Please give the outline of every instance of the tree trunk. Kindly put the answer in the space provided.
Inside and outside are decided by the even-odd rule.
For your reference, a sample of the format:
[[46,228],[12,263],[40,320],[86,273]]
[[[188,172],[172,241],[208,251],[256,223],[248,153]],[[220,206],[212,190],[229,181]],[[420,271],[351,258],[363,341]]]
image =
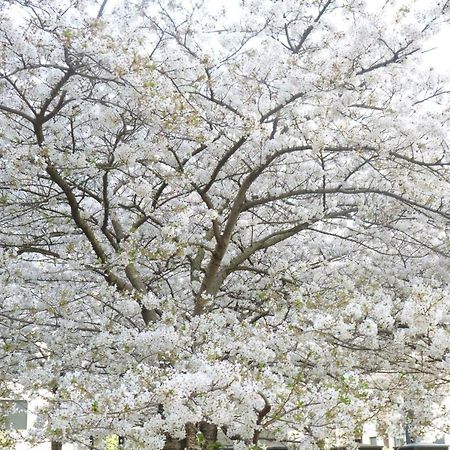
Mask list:
[[172,439],[171,437],[167,437],[164,448],[163,450],[181,450],[185,449],[185,445],[184,445],[182,440],[176,439]]
[[62,450],[62,442],[52,441],[51,442],[51,450]]
[[[182,440],[174,439],[168,436],[163,450],[206,450],[212,448],[212,444],[217,443],[217,426],[202,421],[199,426],[189,422],[186,426],[186,438]],[[199,431],[203,436],[199,439],[198,435]]]
[[199,428],[205,439],[203,446],[204,450],[212,447],[212,444],[215,444],[217,441],[218,430],[216,425],[204,422],[202,422]]
[[186,426],[186,449],[189,450],[202,450],[202,447],[197,437],[197,434],[198,430],[195,424],[189,422]]

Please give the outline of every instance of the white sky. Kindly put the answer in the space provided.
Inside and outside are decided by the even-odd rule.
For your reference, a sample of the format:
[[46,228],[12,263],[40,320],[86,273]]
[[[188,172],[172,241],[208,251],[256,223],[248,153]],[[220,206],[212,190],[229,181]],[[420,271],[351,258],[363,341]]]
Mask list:
[[445,24],[440,33],[430,40],[429,45],[430,51],[424,54],[424,57],[428,63],[432,64],[437,70],[445,74],[450,76],[450,24]]

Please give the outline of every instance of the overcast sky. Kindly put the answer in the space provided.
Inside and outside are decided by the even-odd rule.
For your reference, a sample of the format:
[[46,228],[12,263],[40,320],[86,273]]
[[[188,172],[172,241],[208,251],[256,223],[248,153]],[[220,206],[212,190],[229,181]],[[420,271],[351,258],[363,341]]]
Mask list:
[[429,43],[429,47],[431,50],[424,55],[427,61],[432,64],[435,68],[441,72],[445,73],[450,74],[450,25],[448,24],[443,27],[443,28],[439,34],[432,39]]

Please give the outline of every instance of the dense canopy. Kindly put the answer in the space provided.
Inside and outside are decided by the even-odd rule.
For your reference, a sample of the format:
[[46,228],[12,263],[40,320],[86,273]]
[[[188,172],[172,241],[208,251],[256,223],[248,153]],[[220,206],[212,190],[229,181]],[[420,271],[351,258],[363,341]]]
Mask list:
[[0,0],[0,397],[11,397],[17,389],[25,396],[42,400],[36,427],[26,439],[99,444],[110,434],[123,436],[126,449],[212,449],[224,435],[235,442],[235,449],[258,448],[262,436],[302,449],[351,442],[366,421],[377,419],[380,430],[392,432],[407,421],[417,434],[430,424],[449,431],[448,397],[450,366],[449,226],[450,218],[448,124],[449,106],[446,80],[423,62],[428,40],[448,19],[450,5],[445,1],[279,0],[201,1],[177,0]]

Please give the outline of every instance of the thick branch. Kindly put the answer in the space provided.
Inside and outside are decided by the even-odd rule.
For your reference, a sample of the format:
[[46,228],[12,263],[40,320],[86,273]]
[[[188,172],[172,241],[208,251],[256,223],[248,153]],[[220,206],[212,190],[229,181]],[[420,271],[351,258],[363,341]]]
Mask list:
[[392,57],[378,63],[373,64],[367,68],[363,68],[356,73],[356,75],[362,75],[371,72],[380,68],[386,67],[392,64],[401,62],[404,59],[420,50],[419,48],[414,49],[408,52],[403,52],[412,44],[412,40],[404,46],[398,50],[393,52],[393,56]]
[[[52,164],[48,164],[46,170],[53,182],[54,182],[61,188],[65,195],[71,211],[72,218],[77,226],[83,233],[86,237],[99,260],[105,265],[107,264],[108,260],[107,254],[96,237],[94,232],[86,221],[82,216],[76,197],[68,184]],[[115,274],[109,269],[105,267],[105,279],[111,284],[117,287],[119,290],[132,291],[131,286]]]
[[[299,42],[296,47],[292,49],[294,53],[299,53],[305,42],[312,31],[314,27],[313,23],[306,28],[301,37]],[[320,10],[318,16],[314,19],[314,23],[318,23],[325,12],[326,10],[332,2],[332,0],[328,0]]]
[[302,231],[307,229],[312,225],[320,221],[348,216],[350,214],[357,211],[357,207],[344,210],[338,211],[319,217],[310,219],[309,221],[300,223],[290,228],[282,230],[276,231],[258,240],[248,247],[238,255],[231,260],[227,267],[221,271],[222,282],[228,274],[232,272],[257,251],[269,248],[297,234]]
[[1,105],[0,103],[0,111],[3,111],[12,114],[17,115],[31,122],[35,119],[23,111],[8,107],[9,106]]
[[217,177],[220,171],[227,162],[246,141],[248,136],[242,136],[237,142],[228,149],[222,157],[217,165],[214,169],[211,175],[209,182],[202,188],[202,192],[205,193],[210,189]]
[[292,95],[289,99],[282,103],[276,106],[267,112],[261,117],[260,122],[261,123],[265,122],[269,117],[277,113],[283,109],[283,108],[297,100],[305,95],[305,92],[299,92],[297,93]]
[[361,187],[363,188],[339,188],[319,189],[296,189],[277,195],[247,201],[243,207],[243,211],[247,211],[257,206],[270,203],[279,200],[305,195],[341,194],[351,195],[362,194],[374,194],[392,198],[409,206],[413,207],[440,215],[450,220],[450,212],[447,213],[418,202],[407,198],[397,193],[385,190]]
[[197,295],[194,310],[194,315],[202,314],[206,305],[206,301],[203,294],[215,294],[220,287],[220,280],[217,276],[219,272],[222,261],[227,249],[237,222],[245,204],[247,192],[253,183],[264,171],[268,167],[279,157],[285,154],[297,151],[302,151],[312,148],[309,146],[299,146],[290,148],[282,149],[268,156],[263,164],[251,171],[244,180],[235,198],[228,216],[223,233],[217,243],[205,272],[205,275],[200,289]]

